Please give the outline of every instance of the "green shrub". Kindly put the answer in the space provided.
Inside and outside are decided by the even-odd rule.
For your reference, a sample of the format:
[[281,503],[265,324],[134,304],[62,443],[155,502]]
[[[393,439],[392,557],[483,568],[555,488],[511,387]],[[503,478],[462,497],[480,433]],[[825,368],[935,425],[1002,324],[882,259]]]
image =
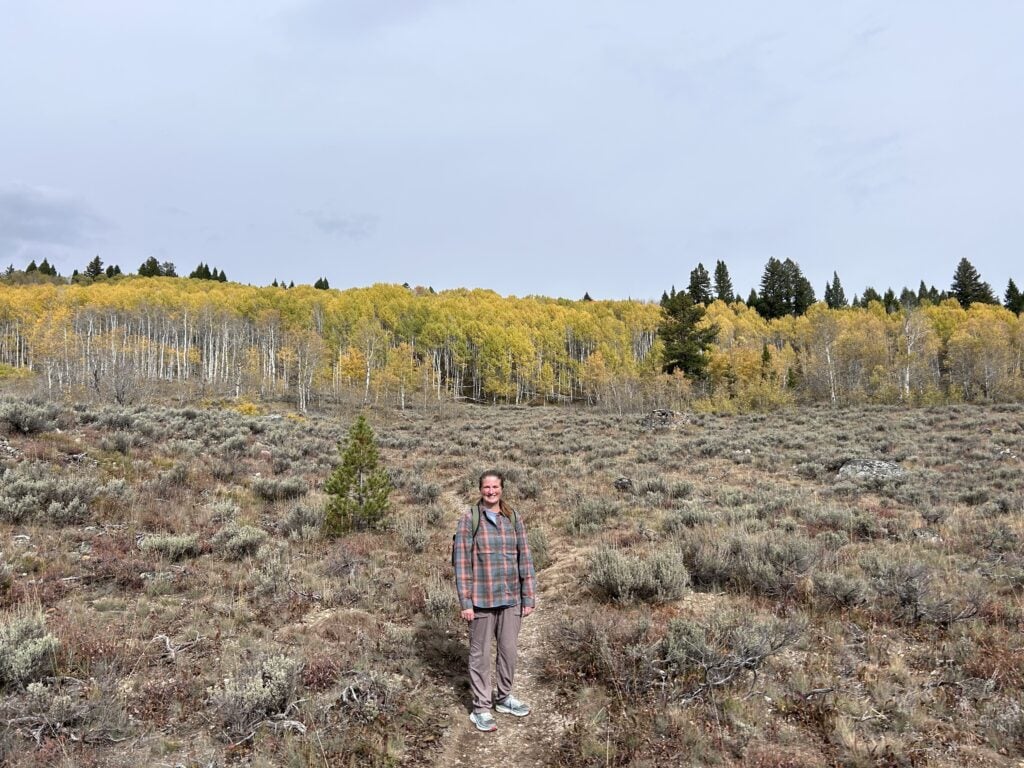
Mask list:
[[251,488],[258,497],[268,501],[274,501],[295,498],[308,493],[308,487],[302,479],[293,477],[281,479],[257,477],[252,481]]
[[684,558],[696,586],[724,588],[736,592],[749,592],[775,597],[786,595],[820,558],[817,546],[801,534],[772,531],[759,535],[736,533],[724,539],[719,532],[701,531],[684,542]]
[[590,557],[585,582],[595,596],[602,599],[620,602],[640,601],[658,603],[674,600],[682,596],[689,582],[689,575],[680,557],[674,553],[664,550],[647,557],[626,555],[610,548],[601,548]]
[[45,620],[41,608],[22,608],[0,615],[0,688],[12,685],[20,685],[48,674],[52,667],[55,653],[59,644],[56,638],[46,631]]
[[28,521],[40,521],[58,525],[80,523],[87,520],[90,513],[89,506],[97,492],[95,480],[73,472],[55,473],[50,465],[40,462],[18,464],[13,467],[0,466],[0,520],[12,523]]
[[547,536],[543,528],[536,526],[531,526],[527,532],[528,544],[535,570],[538,571],[545,569],[550,565],[551,561]]
[[736,615],[727,617],[715,616],[709,621],[699,621],[687,618],[675,618],[670,623],[661,649],[669,677],[688,679],[693,687],[685,694],[685,698],[694,698],[716,688],[743,681],[758,670],[769,657],[794,644],[805,632],[806,622],[799,620],[784,620],[773,617],[763,618]]
[[260,721],[272,716],[285,713],[295,700],[300,668],[299,663],[283,655],[275,655],[247,663],[235,670],[220,683],[208,690],[211,705],[224,731],[232,740],[250,735]]
[[430,533],[426,526],[424,518],[420,514],[407,515],[400,516],[396,521],[395,527],[398,534],[406,546],[412,553],[421,553],[425,551],[429,543]]
[[145,537],[139,544],[140,549],[145,552],[154,552],[173,561],[177,561],[186,558],[196,557],[201,553],[197,535],[181,535],[157,534]]
[[267,533],[261,529],[250,525],[240,525],[232,522],[220,529],[211,539],[211,543],[214,549],[219,552],[228,560],[238,560],[255,554],[268,537]]
[[459,614],[460,602],[450,581],[434,575],[426,586],[425,613],[430,620],[438,624],[445,624]]
[[322,509],[299,504],[293,507],[285,518],[279,521],[277,525],[278,532],[288,538],[295,540],[311,540],[317,538],[320,534],[324,517]]
[[51,404],[43,405],[22,401],[9,401],[0,402],[0,424],[5,424],[8,432],[15,432],[23,434],[34,434],[53,430],[56,426],[58,410],[56,406]]
[[618,501],[603,497],[591,498],[577,497],[571,511],[569,523],[570,533],[577,535],[592,533],[600,529],[608,519],[619,515],[622,511],[622,506]]

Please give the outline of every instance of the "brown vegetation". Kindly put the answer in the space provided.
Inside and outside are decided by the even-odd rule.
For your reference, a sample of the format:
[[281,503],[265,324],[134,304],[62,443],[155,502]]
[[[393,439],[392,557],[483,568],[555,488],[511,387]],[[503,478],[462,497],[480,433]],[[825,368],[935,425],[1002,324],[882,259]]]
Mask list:
[[[660,765],[847,766],[887,765],[1012,766],[1024,758],[1024,660],[1021,656],[1024,408],[1014,405],[798,410],[743,416],[693,414],[669,431],[642,428],[636,418],[580,409],[455,406],[367,414],[395,489],[384,530],[356,532],[331,542],[321,537],[325,483],[354,412],[308,416],[244,413],[205,402],[183,408],[47,403],[8,398],[0,422],[0,762],[10,766],[251,765],[431,765],[437,760],[466,695],[462,638],[447,559],[456,516],[474,494],[478,472],[495,465],[506,471],[508,496],[524,515],[540,563],[550,562],[558,578],[540,573],[541,679],[568,720],[550,766]],[[886,459],[904,470],[894,478],[838,478],[839,467],[860,458]],[[548,713],[536,712],[522,727],[542,727]]]

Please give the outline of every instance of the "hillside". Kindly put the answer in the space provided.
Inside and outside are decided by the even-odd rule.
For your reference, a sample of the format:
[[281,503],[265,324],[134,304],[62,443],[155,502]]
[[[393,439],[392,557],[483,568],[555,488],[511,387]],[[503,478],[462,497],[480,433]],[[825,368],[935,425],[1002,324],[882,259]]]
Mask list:
[[[518,765],[870,765],[1013,766],[1024,757],[1024,690],[1021,624],[1024,409],[1016,406],[802,410],[750,416],[688,415],[659,430],[637,425],[638,414],[619,416],[582,409],[490,408],[445,404],[424,410],[368,412],[395,488],[387,529],[325,542],[319,535],[323,486],[354,411],[306,415],[245,409],[33,403],[9,398],[0,405],[2,476],[0,491],[2,729],[0,759],[10,766],[471,765],[515,751]],[[522,690],[538,707],[526,721],[502,724],[495,738],[472,732],[466,719],[465,638],[457,616],[447,559],[454,520],[474,495],[477,473],[492,465],[509,474],[508,496],[525,515],[540,570],[540,607],[524,632]],[[894,476],[839,476],[854,459],[879,459]]]

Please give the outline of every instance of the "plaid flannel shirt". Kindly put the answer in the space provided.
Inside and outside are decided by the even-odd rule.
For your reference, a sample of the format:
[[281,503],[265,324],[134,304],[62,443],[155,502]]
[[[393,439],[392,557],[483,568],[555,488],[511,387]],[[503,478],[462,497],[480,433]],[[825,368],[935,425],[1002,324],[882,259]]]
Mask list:
[[457,592],[462,609],[477,608],[489,608],[520,605],[535,606],[535,574],[526,534],[521,517],[517,514],[514,528],[511,520],[500,514],[496,514],[497,524],[493,523],[481,508],[479,525],[474,542],[472,527],[472,507],[462,515],[457,527],[454,545],[454,560]]

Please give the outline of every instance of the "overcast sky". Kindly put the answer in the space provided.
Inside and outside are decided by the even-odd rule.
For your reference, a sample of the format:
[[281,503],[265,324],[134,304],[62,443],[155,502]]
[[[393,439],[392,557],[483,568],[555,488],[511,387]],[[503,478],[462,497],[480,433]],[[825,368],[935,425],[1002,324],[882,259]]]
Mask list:
[[202,261],[240,282],[265,285],[275,278],[307,284],[325,275],[333,288],[404,282],[437,288],[486,287],[503,294],[655,299],[672,284],[685,288],[692,267],[724,260],[744,297],[757,283],[769,256],[797,261],[821,298],[825,281],[837,270],[847,294],[926,282],[947,289],[959,258],[968,257],[1001,297],[1009,277],[1024,284],[1024,4],[1018,0],[797,2],[386,0],[0,0],[0,266],[47,258],[65,275],[96,256],[131,273],[150,255],[187,273]]

